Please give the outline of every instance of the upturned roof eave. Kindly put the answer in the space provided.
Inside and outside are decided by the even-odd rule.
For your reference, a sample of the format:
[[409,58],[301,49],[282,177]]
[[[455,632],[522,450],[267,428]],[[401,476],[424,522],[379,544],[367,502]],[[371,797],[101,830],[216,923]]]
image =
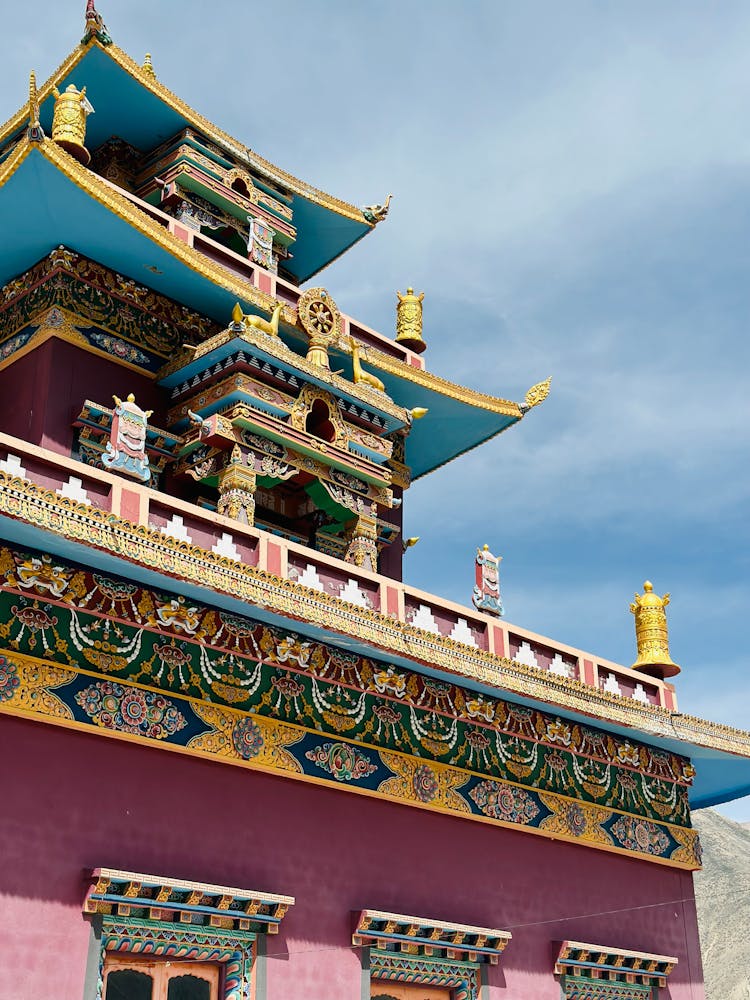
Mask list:
[[[97,38],[93,37],[72,51],[45,82],[36,89],[40,106],[49,98],[55,88],[83,59],[90,50],[97,48],[150,93],[188,121],[194,128],[222,147],[234,157],[255,169],[269,180],[288,188],[297,195],[364,226],[362,237],[375,228],[375,224],[367,221],[358,207],[312,186],[272,163],[212,123],[148,73],[123,50],[113,43],[105,46]],[[23,127],[28,117],[28,105],[23,105],[0,129],[0,148]]]

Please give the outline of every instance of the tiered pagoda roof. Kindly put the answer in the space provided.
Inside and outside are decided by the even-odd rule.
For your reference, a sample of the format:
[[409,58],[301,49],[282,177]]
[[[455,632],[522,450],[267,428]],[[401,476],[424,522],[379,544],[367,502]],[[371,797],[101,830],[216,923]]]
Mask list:
[[[402,585],[398,574],[378,574],[376,563],[340,558],[347,518],[355,513],[370,551],[395,544],[402,491],[414,480],[510,427],[545,398],[550,383],[539,383],[521,404],[475,392],[428,372],[420,354],[340,313],[326,290],[297,288],[373,229],[385,206],[359,209],[293,178],[202,118],[111,42],[105,31],[90,30],[78,48],[0,131],[0,220],[13,238],[0,242],[0,375],[51,337],[119,366],[163,403],[158,425],[132,403],[82,396],[65,429],[78,428],[77,450],[43,447],[0,432],[0,514],[5,531],[4,568],[8,588],[36,587],[35,594],[58,597],[54,574],[100,572],[170,591],[154,629],[182,622],[180,637],[196,638],[197,621],[215,608],[250,633],[256,625],[278,630],[276,656],[296,655],[299,676],[308,668],[301,649],[327,641],[342,651],[342,667],[370,670],[360,703],[375,692],[396,704],[421,682],[434,684],[429,697],[454,697],[461,708],[450,725],[494,726],[509,693],[523,728],[538,724],[528,739],[568,748],[575,732],[596,765],[638,768],[647,755],[657,784],[662,773],[698,806],[716,803],[750,791],[750,735],[683,716],[677,710],[673,687],[662,677],[624,668]],[[156,472],[199,483],[206,493],[179,494],[124,481],[101,465],[116,420],[143,416],[143,451],[158,457]],[[279,524],[253,523],[249,494],[284,490],[291,479],[341,535],[322,548],[312,519],[310,544]],[[97,112],[87,122],[88,167],[52,138],[56,95],[83,85]],[[206,691],[178,692],[184,714],[217,711],[218,690],[230,691],[226,719],[244,699],[216,669]],[[259,226],[273,232],[268,267],[238,252],[246,203],[257,206]],[[333,317],[322,347],[301,317],[311,297]],[[606,760],[599,731],[610,734],[619,760]],[[75,313],[75,286],[85,290],[87,318]],[[227,501],[244,493],[244,522]],[[50,668],[61,685],[75,683],[59,665]],[[581,832],[560,826],[553,834],[574,841]],[[340,736],[349,723],[329,711]],[[678,864],[695,868],[695,854],[688,851]],[[364,377],[358,370],[358,350],[366,351]],[[695,782],[686,756],[700,761]],[[230,234],[222,243],[210,235],[219,229]],[[633,853],[652,851],[633,840]],[[218,505],[214,493],[229,484]]]

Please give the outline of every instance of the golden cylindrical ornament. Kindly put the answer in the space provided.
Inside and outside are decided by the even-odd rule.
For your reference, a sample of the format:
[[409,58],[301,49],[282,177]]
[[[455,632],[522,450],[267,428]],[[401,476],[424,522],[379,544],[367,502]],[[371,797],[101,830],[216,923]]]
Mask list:
[[79,92],[71,83],[62,94],[55,87],[53,91],[55,101],[52,130],[52,139],[86,167],[90,161],[90,155],[85,147],[86,123],[87,113],[91,109],[86,99],[86,88]]
[[409,287],[405,295],[397,292],[398,299],[397,308],[397,329],[396,342],[417,353],[422,353],[427,346],[422,337],[424,291],[418,295],[414,294],[413,288]]
[[669,593],[661,597],[653,593],[653,585],[646,580],[643,595],[635,593],[635,600],[630,606],[630,610],[634,614],[638,657],[631,669],[661,678],[673,676],[680,672],[680,667],[672,661],[669,652],[667,619],[665,609],[670,600]]

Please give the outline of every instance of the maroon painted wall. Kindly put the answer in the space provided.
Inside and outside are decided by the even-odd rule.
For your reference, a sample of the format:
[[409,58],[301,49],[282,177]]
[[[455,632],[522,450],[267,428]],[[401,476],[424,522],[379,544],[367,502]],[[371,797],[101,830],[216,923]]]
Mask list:
[[488,1000],[559,1000],[560,989],[551,972],[558,940],[570,939],[677,956],[680,962],[661,998],[704,1000],[702,983],[691,874],[674,869],[346,793],[96,736],[0,716],[0,758],[3,762],[0,819],[0,1000],[81,999],[90,929],[82,915],[83,869],[103,866],[289,894],[297,898],[277,937],[268,937],[268,1000],[359,1000],[361,965],[351,942],[351,910],[370,908],[512,930],[513,936],[500,965],[489,970]]
[[164,395],[148,378],[123,368],[121,364],[101,358],[58,339],[51,339],[0,373],[0,430],[64,455],[70,455],[74,432],[72,422],[79,413],[86,398],[112,408],[112,394],[125,398],[129,392],[135,393],[137,403],[144,409],[155,409],[152,421],[156,426],[164,426],[161,421]]

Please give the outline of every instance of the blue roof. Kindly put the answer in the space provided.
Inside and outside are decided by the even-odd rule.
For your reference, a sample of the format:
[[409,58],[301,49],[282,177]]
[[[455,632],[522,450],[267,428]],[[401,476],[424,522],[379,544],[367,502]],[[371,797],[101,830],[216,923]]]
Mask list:
[[[82,56],[56,84],[60,91],[70,84],[86,89],[87,96],[96,112],[88,117],[86,143],[90,152],[115,134],[138,149],[148,152],[185,128],[191,127],[200,132],[211,127],[178,99],[168,100],[166,91],[156,83],[150,84],[132,61],[115,46],[104,48],[95,43],[82,50]],[[307,280],[365,236],[373,228],[355,207],[340,203],[346,211],[335,210],[336,200],[320,192],[268,164],[267,173],[282,186],[288,181],[297,236],[292,248],[293,257],[284,264],[300,283]],[[232,144],[228,152],[242,162],[249,155],[246,165],[262,174],[264,161],[250,153],[243,144],[230,140]],[[47,133],[51,134],[54,98],[50,92],[41,102],[40,122]]]

